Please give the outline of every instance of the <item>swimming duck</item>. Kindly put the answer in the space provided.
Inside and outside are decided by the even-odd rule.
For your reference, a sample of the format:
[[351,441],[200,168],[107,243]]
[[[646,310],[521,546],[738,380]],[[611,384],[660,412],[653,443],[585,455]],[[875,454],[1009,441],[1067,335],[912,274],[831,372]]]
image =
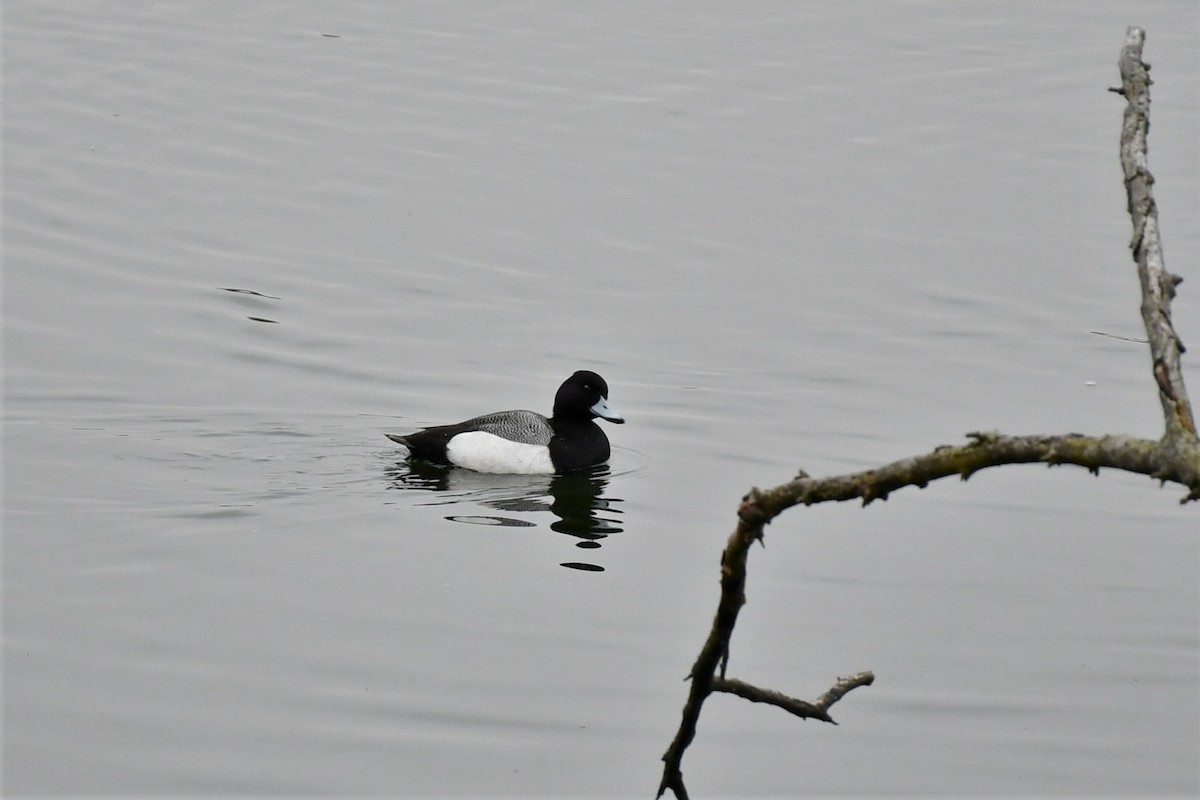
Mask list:
[[625,419],[607,403],[608,387],[602,376],[583,369],[574,373],[558,389],[550,418],[529,410],[510,410],[481,415],[460,423],[427,428],[407,435],[384,434],[390,439],[408,448],[411,457],[439,464],[454,465],[481,472],[517,474],[553,474],[580,470],[608,461],[611,447],[604,432],[593,420],[598,417],[620,425]]

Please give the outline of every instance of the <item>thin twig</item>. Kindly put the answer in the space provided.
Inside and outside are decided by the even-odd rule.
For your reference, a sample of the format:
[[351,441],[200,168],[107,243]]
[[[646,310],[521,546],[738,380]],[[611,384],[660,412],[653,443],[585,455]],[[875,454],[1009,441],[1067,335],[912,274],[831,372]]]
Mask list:
[[1148,340],[1146,339],[1133,337],[1128,337],[1112,334],[1106,332],[1093,330],[1088,332],[1092,334],[1129,342],[1141,344],[1147,344]]

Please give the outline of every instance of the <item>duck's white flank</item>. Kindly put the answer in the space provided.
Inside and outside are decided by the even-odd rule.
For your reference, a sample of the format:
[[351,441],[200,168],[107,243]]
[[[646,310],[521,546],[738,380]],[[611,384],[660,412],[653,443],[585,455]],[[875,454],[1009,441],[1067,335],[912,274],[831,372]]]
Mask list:
[[447,447],[447,455],[450,462],[461,467],[485,473],[529,474],[553,474],[555,470],[547,446],[514,442],[484,431],[470,431],[453,436]]

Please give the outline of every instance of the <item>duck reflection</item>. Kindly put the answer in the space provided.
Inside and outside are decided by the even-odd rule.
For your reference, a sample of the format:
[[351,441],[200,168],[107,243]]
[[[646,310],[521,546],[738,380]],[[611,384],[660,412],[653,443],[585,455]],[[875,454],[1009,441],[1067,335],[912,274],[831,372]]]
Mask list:
[[[554,518],[549,525],[552,530],[578,539],[576,546],[582,549],[598,549],[605,537],[624,531],[620,524],[621,500],[604,495],[611,473],[607,463],[576,472],[551,476],[485,474],[413,460],[404,460],[386,472],[392,489],[430,492],[432,496],[425,505],[477,504],[505,513],[501,515],[454,514],[444,517],[451,522],[512,527],[533,527],[536,522],[506,515],[550,513]],[[587,571],[604,571],[599,565],[573,560],[561,566]]]

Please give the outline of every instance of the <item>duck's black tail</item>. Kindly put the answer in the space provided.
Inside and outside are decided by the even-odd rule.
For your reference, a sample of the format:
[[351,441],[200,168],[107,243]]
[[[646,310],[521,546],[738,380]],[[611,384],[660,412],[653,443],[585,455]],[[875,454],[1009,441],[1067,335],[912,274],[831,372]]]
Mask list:
[[389,439],[410,449],[411,451],[412,446],[406,438],[408,437],[391,434],[387,434],[383,434]]

